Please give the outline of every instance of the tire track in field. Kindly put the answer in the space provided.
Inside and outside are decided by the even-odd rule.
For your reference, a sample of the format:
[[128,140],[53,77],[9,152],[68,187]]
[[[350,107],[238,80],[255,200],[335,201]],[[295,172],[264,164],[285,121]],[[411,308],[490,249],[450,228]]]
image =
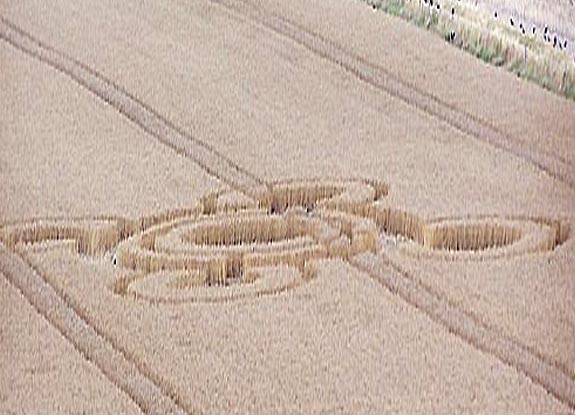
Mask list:
[[104,101],[149,134],[178,153],[190,158],[208,173],[233,188],[251,195],[256,191],[264,186],[264,182],[202,140],[193,137],[135,96],[110,80],[94,69],[75,59],[70,57],[35,38],[4,18],[0,15],[0,38],[25,53],[45,63],[66,75]]
[[[14,253],[9,252],[0,242],[0,266],[5,276],[24,296],[40,314],[46,318],[87,360],[91,362],[118,388],[125,393],[147,414],[189,414],[195,411],[191,408],[184,408],[177,395],[165,380],[161,379],[119,346],[115,341],[96,329],[67,298],[65,294],[54,289],[29,262]],[[14,47],[63,73],[114,108],[145,131],[177,152],[191,158],[207,172],[223,182],[248,194],[262,187],[263,182],[219,153],[207,144],[190,136],[135,97],[94,70],[33,38],[0,16],[0,38]]]
[[3,275],[15,286],[38,312],[67,339],[82,356],[97,367],[112,384],[131,399],[144,413],[158,415],[166,414],[183,415],[192,413],[192,409],[186,409],[175,399],[176,395],[167,384],[129,356],[125,351],[100,332],[83,317],[80,310],[74,307],[63,293],[58,293],[29,262],[9,250],[0,242],[0,263]]
[[[177,403],[177,394],[161,380],[157,378],[142,365],[130,359],[129,354],[96,330],[66,298],[64,293],[59,293],[30,265],[17,255],[9,253],[0,243],[0,263],[9,279],[42,314],[69,339],[82,354],[99,367],[114,384],[131,396],[138,405],[149,413],[185,413],[186,409]],[[203,142],[190,136],[125,90],[86,65],[40,42],[0,16],[0,37],[11,45],[62,72],[106,102],[158,140],[195,161],[210,174],[247,194],[255,194],[265,183]],[[380,261],[375,268],[360,262],[354,263],[357,268],[371,275],[410,304],[434,319],[475,349],[489,354],[532,379],[569,406],[575,409],[575,399],[572,394],[573,385],[564,384],[564,373],[557,374],[535,355],[524,349],[521,359],[508,358],[516,352],[517,345],[508,345],[500,335],[485,326],[475,327],[463,311],[450,305],[442,296],[431,298],[431,293],[426,292],[424,287],[418,287],[399,267],[393,267],[406,281],[401,281],[398,275],[387,277],[384,272],[389,263]],[[390,84],[381,84],[346,62],[345,53],[340,49],[342,60],[320,50],[317,54],[340,66],[376,88],[381,89],[428,113],[453,125],[447,120],[427,111],[416,102],[410,103],[411,96],[394,95],[392,87],[399,85],[409,90],[409,86],[398,80],[381,79]],[[50,311],[54,303],[58,307],[55,314]],[[454,320],[454,316],[464,319],[459,323]],[[458,324],[467,327],[465,331],[459,329]],[[446,316],[442,316],[441,309],[447,310]],[[294,40],[313,51],[308,45]],[[219,3],[229,0],[210,0]],[[290,36],[271,28],[281,35]],[[189,414],[194,410],[187,408]]]
[[392,292],[454,334],[476,350],[492,356],[526,376],[543,388],[560,402],[570,408],[575,410],[575,382],[562,370],[531,351],[523,345],[519,344],[486,325],[458,307],[449,303],[443,296],[433,292],[414,280],[415,279],[384,255],[364,254],[350,260],[351,264],[360,271],[366,273]]
[[464,134],[491,145],[498,149],[505,151],[535,166],[575,190],[575,167],[565,159],[559,156],[525,147],[523,144],[484,120],[450,104],[408,82],[381,66],[373,63],[304,26],[266,9],[255,6],[244,0],[208,0],[227,10],[237,14],[273,32],[298,44],[314,54],[338,66],[362,81],[379,90],[383,91],[430,116],[442,121]]

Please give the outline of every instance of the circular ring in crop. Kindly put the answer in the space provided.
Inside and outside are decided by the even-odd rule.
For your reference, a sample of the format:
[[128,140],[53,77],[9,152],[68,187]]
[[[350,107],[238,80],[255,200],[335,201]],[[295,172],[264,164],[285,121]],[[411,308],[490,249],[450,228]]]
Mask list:
[[[131,282],[126,292],[153,301],[166,301],[197,300],[214,301],[283,291],[315,276],[314,260],[331,257],[344,257],[368,250],[374,250],[378,231],[365,220],[342,212],[336,213],[319,209],[312,213],[300,208],[291,208],[280,214],[272,214],[262,210],[251,210],[223,213],[180,219],[154,226],[121,242],[116,250],[119,265],[142,273],[142,277]],[[298,272],[289,271],[286,278],[271,278],[266,269],[287,267]]]
[[568,230],[566,225],[558,221],[546,221],[541,219],[484,217],[484,218],[445,219],[425,223],[422,235],[423,240],[418,244],[408,243],[401,245],[401,251],[406,254],[418,257],[426,257],[451,260],[480,260],[500,258],[535,252],[548,251],[564,241]]

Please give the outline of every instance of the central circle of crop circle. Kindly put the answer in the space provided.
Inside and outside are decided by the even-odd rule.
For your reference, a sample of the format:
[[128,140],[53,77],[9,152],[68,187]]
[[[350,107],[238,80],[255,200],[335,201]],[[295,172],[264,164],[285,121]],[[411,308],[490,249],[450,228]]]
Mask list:
[[116,251],[119,265],[142,273],[125,285],[125,292],[154,301],[218,301],[238,297],[283,291],[313,277],[316,272],[315,260],[331,257],[346,257],[367,250],[375,250],[377,229],[360,218],[344,213],[378,199],[387,193],[387,185],[360,180],[309,180],[274,183],[251,201],[232,192],[209,195],[204,199],[202,211],[196,215],[169,220],[149,228],[122,241]]
[[269,244],[304,237],[310,230],[306,228],[304,221],[293,217],[287,220],[281,216],[272,216],[246,215],[239,220],[231,221],[224,221],[212,220],[196,223],[188,227],[182,236],[182,241],[195,245],[224,246],[248,245],[252,247],[260,244]]
[[[238,297],[284,291],[314,276],[315,268],[311,261],[328,257],[330,242],[341,237],[341,230],[300,209],[274,215],[262,210],[243,211],[180,219],[155,226],[122,242],[118,247],[118,258],[121,266],[143,272],[144,276],[129,284],[127,290],[131,294],[154,301],[170,302],[189,301],[219,301]],[[265,271],[274,267],[273,273]]]

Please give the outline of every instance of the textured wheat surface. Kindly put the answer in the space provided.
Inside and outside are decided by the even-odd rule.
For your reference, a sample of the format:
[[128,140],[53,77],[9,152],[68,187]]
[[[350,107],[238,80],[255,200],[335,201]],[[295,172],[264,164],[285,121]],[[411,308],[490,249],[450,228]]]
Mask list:
[[5,413],[69,413],[80,412],[137,414],[141,413],[138,407],[109,382],[96,367],[84,360],[81,354],[34,310],[17,290],[6,281],[4,275],[0,274],[0,306],[3,310],[0,325],[2,336],[0,343],[0,365],[1,369],[0,388],[2,399],[0,410]]
[[218,188],[219,184],[198,167],[157,143],[127,120],[117,116],[117,112],[93,97],[90,93],[69,82],[62,74],[48,67],[41,65],[2,42],[0,46],[0,61],[3,83],[0,89],[0,117],[2,124],[0,162],[0,219],[2,223],[49,217],[138,216],[195,204],[204,193]]
[[[89,310],[95,326],[107,326],[121,345],[132,351],[137,359],[144,361],[171,384],[184,401],[204,412],[227,413],[231,407],[236,412],[320,412],[325,409],[342,408],[355,412],[379,413],[387,408],[403,413],[452,412],[463,406],[476,413],[506,413],[510,407],[519,413],[534,413],[567,410],[539,387],[513,369],[448,334],[439,325],[380,286],[377,282],[339,261],[323,263],[316,279],[284,295],[265,297],[257,301],[240,301],[199,305],[191,303],[163,308],[143,302],[128,302],[117,299],[105,284],[113,279],[108,263],[88,265],[63,251],[53,250],[32,255],[42,266],[56,286],[66,287],[71,296]],[[439,401],[429,396],[442,396]]]
[[[134,98],[128,109],[104,102],[98,88],[88,86],[0,40],[0,222],[5,245],[24,260],[103,341],[184,412],[195,413],[572,413],[572,408],[516,367],[457,334],[426,309],[349,263],[352,249],[386,257],[380,273],[390,276],[400,268],[410,281],[510,342],[569,376],[575,371],[573,235],[561,230],[574,223],[575,105],[477,61],[405,22],[376,14],[359,1],[292,1],[88,2],[2,1],[1,16],[109,80]],[[230,287],[189,270],[161,270],[166,263],[127,267],[117,255],[117,242],[139,238],[147,248],[149,231],[178,220],[225,215],[237,221],[236,210],[262,208],[264,214],[279,214],[296,199],[300,213],[338,226],[339,238],[306,269],[265,267],[261,275],[246,274],[247,294],[237,280]],[[89,363],[59,349],[62,342],[31,321],[43,318],[6,299],[17,337],[33,345],[42,339],[56,355],[54,373],[78,395],[37,373],[20,375],[47,358],[39,351],[24,353],[1,332],[0,343],[10,361],[0,367],[0,412],[41,412],[44,397],[72,412],[129,412],[139,383],[124,388],[132,394],[114,391],[114,377],[74,376],[100,364],[109,376],[115,366],[80,341],[72,339],[93,352]],[[272,183],[306,179],[320,183],[314,193],[330,196],[335,178],[354,178],[381,183],[381,187],[349,193],[378,200],[376,210],[350,205],[346,196],[329,203],[345,212],[321,212],[307,193],[296,187],[277,185],[277,193],[264,193]],[[261,243],[267,228],[258,223],[239,233],[228,222],[210,229],[217,237],[196,236],[202,250],[228,248],[238,241]],[[154,114],[187,139],[219,163],[199,160],[140,128]],[[513,251],[517,223],[529,222],[537,249]],[[280,246],[306,244],[300,234],[281,231]],[[106,407],[88,406],[99,378]],[[263,185],[245,195],[234,174]],[[96,221],[114,224],[111,231],[89,231]],[[162,241],[168,249],[182,242],[183,232]],[[432,230],[432,223],[473,225]],[[482,245],[483,253],[448,251]],[[300,264],[298,257],[270,265]],[[56,228],[33,227],[39,220]],[[66,239],[30,244],[44,238]],[[48,322],[58,317],[45,312]]]

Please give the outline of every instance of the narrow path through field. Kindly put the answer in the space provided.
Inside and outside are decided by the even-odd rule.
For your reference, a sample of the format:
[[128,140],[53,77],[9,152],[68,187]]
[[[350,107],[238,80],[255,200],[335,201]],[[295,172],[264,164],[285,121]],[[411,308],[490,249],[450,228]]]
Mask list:
[[154,378],[153,374],[141,365],[139,366],[123,351],[102,333],[97,332],[95,328],[74,309],[61,293],[57,292],[44,278],[18,255],[10,252],[0,243],[0,262],[3,272],[11,283],[19,290],[38,312],[46,318],[55,328],[61,332],[86,359],[96,365],[109,380],[118,388],[124,392],[147,414],[182,414],[191,413],[183,408],[171,397],[172,393],[164,383]]
[[195,138],[182,130],[156,111],[122,88],[93,69],[34,38],[4,18],[0,16],[0,38],[24,52],[44,62],[67,75],[101,99],[117,110],[145,131],[176,151],[192,159],[207,172],[232,187],[246,193],[252,192],[264,185],[263,181],[234,162],[203,141]]
[[[94,70],[35,39],[5,19],[0,17],[0,38],[17,48],[64,73],[97,96],[161,142],[192,159],[208,172],[234,188],[249,195],[266,185],[264,181],[224,156],[208,144],[187,134],[153,109]],[[18,256],[10,253],[0,246],[0,259],[6,274],[36,308],[69,339],[88,359],[92,361],[119,387],[127,393],[148,413],[184,413],[192,409],[179,406],[171,391],[144,368],[140,367],[94,329],[60,294]],[[571,187],[575,186],[575,178],[572,169],[564,163],[540,154],[522,150],[510,139],[490,126],[418,90],[376,66],[344,51],[323,38],[278,17],[267,17],[255,9],[239,7],[237,3],[226,0],[212,0],[234,10],[245,13],[276,32],[289,37],[315,53],[356,75],[359,79],[391,94],[470,135],[504,149],[536,165],[553,176],[568,183]],[[409,288],[397,289],[398,281],[386,281],[385,286],[425,313],[478,350],[490,354],[529,377],[571,408],[575,409],[575,385],[567,376],[537,356],[508,342],[488,327],[479,327],[462,311],[448,304],[446,298],[433,298],[431,302],[423,287],[406,277],[403,282]],[[380,279],[387,266],[383,261],[369,273]],[[367,267],[355,265],[365,271]]]
[[360,270],[365,272],[378,281],[392,292],[398,295],[410,304],[447,328],[450,332],[455,334],[480,351],[495,356],[503,362],[525,374],[570,408],[575,409],[575,383],[568,374],[532,351],[492,329],[463,310],[451,304],[441,295],[430,291],[398,266],[383,255],[378,257],[370,254],[354,258],[351,263]]
[[493,126],[488,122],[447,103],[390,72],[385,68],[368,61],[357,54],[348,50],[308,28],[279,15],[274,14],[272,10],[259,8],[244,0],[209,0],[215,3],[256,23],[279,35],[290,39],[315,54],[342,68],[364,82],[399,99],[423,112],[444,122],[468,136],[490,144],[497,148],[508,152],[534,165],[548,174],[575,189],[575,167],[562,157],[528,148],[522,143]]

